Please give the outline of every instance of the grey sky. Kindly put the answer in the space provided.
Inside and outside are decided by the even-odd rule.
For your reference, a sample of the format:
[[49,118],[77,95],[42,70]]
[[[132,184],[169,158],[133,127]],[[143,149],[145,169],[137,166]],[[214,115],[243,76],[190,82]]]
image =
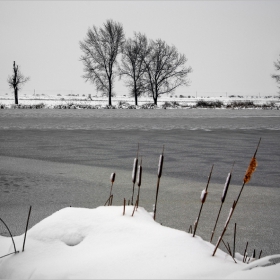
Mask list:
[[[91,90],[95,92],[95,86],[82,80],[83,66],[79,60],[81,53],[79,46],[79,41],[84,39],[88,28],[95,24],[99,28],[108,18],[122,23],[126,37],[132,36],[134,31],[145,33],[148,38],[155,39],[161,38],[171,45],[175,45],[181,53],[185,54],[194,72],[190,74],[191,86],[177,89],[178,94],[204,92],[209,95],[213,92],[218,94],[224,92],[246,94],[276,94],[277,86],[275,82],[270,76],[274,71],[273,62],[280,57],[280,1],[60,1],[0,1],[0,92],[9,92],[6,80],[9,74],[12,74],[12,64],[14,60],[19,64],[24,74],[30,76],[31,80],[25,85],[24,90]],[[125,94],[127,90],[123,86],[123,82],[118,80],[116,90],[118,94]]]

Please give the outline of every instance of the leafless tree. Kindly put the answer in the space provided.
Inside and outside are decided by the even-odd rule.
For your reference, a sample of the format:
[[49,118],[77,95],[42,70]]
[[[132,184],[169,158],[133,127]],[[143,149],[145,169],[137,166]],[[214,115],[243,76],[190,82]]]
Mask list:
[[145,86],[143,78],[145,73],[145,67],[144,60],[147,55],[149,51],[148,46],[148,42],[146,36],[140,33],[134,33],[134,39],[128,39],[125,44],[123,49],[122,56],[122,63],[119,69],[119,73],[120,77],[125,76],[127,77],[126,84],[130,91],[130,95],[135,98],[135,105],[138,105],[138,97],[142,95],[145,90]]
[[150,43],[150,50],[148,54],[144,59],[145,65],[145,84],[149,92],[152,96],[154,100],[154,104],[157,104],[157,100],[160,95],[174,91],[178,87],[182,85],[188,85],[187,75],[193,71],[191,67],[185,67],[187,60],[184,54],[179,54],[175,46],[170,46],[166,44],[167,43],[159,39],[155,41],[151,40]]
[[109,105],[112,106],[111,99],[113,93],[114,79],[116,75],[116,71],[114,71],[117,56],[120,52],[124,43],[124,37],[123,28],[121,24],[113,21],[114,20],[107,20],[104,24],[103,28],[98,29],[95,25],[91,30],[89,27],[85,40],[80,42],[80,47],[83,52],[81,59],[84,65],[84,70],[85,74],[82,76],[87,80],[85,81],[90,81],[96,85],[97,90],[101,92],[103,95],[107,95],[109,98]]
[[[276,75],[278,74],[274,74],[270,76],[272,76],[272,78],[274,78],[279,85],[278,88],[280,89],[280,74]],[[276,71],[280,71],[280,59],[279,59],[275,62],[274,63],[274,64]],[[279,92],[279,99],[280,97],[280,91]]]
[[21,72],[18,65],[15,64],[15,60],[13,63],[13,75],[9,76],[8,77],[7,81],[9,85],[9,87],[14,89],[15,104],[18,104],[18,93],[19,91],[26,82],[30,80],[30,77],[24,77],[24,76]]

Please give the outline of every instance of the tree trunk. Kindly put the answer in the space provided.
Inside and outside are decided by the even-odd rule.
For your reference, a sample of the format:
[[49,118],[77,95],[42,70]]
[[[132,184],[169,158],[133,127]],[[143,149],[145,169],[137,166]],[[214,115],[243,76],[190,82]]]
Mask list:
[[154,105],[157,105],[157,96],[155,96],[153,97],[154,101]]
[[15,102],[16,106],[18,103],[18,89],[16,88],[14,88],[14,92]]
[[137,91],[135,83],[134,84],[134,88],[135,102],[136,107],[138,104],[137,95]]
[[111,97],[112,89],[111,82],[109,79],[109,104],[107,105],[112,106]]

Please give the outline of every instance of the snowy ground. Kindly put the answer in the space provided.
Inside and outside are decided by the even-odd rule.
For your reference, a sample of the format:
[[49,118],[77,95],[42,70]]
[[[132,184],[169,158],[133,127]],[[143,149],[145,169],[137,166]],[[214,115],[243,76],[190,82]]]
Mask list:
[[[0,259],[0,278],[10,279],[14,278],[29,279],[75,279],[79,278],[104,279],[190,279],[220,278],[239,279],[279,279],[280,271],[280,264],[262,267],[267,264],[272,257],[265,257],[246,264],[242,262],[242,256],[236,252],[236,264],[229,255],[219,249],[213,258],[214,245],[204,241],[198,236],[193,237],[188,233],[163,226],[153,220],[152,214],[140,206],[132,218],[133,207],[127,205],[123,216],[123,206],[102,206],[95,209],[78,208],[68,207],[57,212],[43,220],[28,231],[24,253],[22,249],[24,235],[15,237],[16,248],[21,252]],[[0,256],[13,252],[14,248],[11,239],[7,237],[0,237]],[[274,258],[280,258],[280,255],[274,255]]]
[[[102,106],[106,106],[108,103],[108,97],[103,97],[91,95],[90,99],[87,95],[71,94],[60,94],[56,95],[38,94],[23,94],[19,93],[19,104],[26,105],[30,105],[45,104],[46,107],[51,108],[57,105],[62,105],[77,104],[94,106],[98,105]],[[158,105],[160,106],[167,102],[176,102],[183,106],[191,106],[195,105],[197,101],[202,100],[212,102],[221,101],[226,105],[232,102],[237,101],[235,102],[253,101],[255,105],[261,105],[275,103],[278,107],[280,104],[279,98],[276,96],[263,97],[253,96],[249,96],[239,97],[237,96],[229,98],[230,97],[211,97],[207,96],[203,97],[196,97],[192,96],[188,97],[183,97],[181,98],[177,96],[169,97],[171,96],[160,96],[158,99]],[[115,106],[121,102],[125,102],[131,105],[135,104],[135,99],[131,97],[125,96],[120,96],[112,97],[112,105]],[[13,94],[6,95],[6,94],[0,96],[0,105],[2,104],[8,106],[14,105],[14,99]],[[148,103],[153,103],[153,98],[144,96],[138,98],[138,105],[142,105]]]

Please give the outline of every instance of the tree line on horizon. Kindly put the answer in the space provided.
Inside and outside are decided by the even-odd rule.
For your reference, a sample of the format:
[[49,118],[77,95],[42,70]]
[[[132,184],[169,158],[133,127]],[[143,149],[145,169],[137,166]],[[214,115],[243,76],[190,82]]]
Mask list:
[[[179,53],[176,47],[168,45],[164,40],[160,39],[153,40],[148,38],[143,34],[134,32],[134,37],[126,39],[124,33],[122,24],[109,19],[99,28],[93,25],[88,31],[84,40],[79,42],[80,48],[83,53],[80,59],[84,66],[84,79],[93,83],[101,94],[108,97],[108,105],[112,106],[112,98],[115,94],[114,89],[114,83],[116,78],[124,78],[126,86],[128,87],[130,96],[134,97],[135,101],[135,105],[138,105],[138,97],[145,93],[152,98],[156,106],[159,95],[173,92],[178,86],[189,85],[188,75],[192,72],[192,68],[186,66],[187,60],[184,54]],[[21,88],[30,78],[23,75],[14,60],[13,67],[13,75],[9,76],[7,80],[10,88],[14,89],[15,104],[18,104],[18,92]],[[270,76],[276,81],[280,90],[280,75],[274,74]],[[273,63],[277,71],[280,71],[280,59]]]

